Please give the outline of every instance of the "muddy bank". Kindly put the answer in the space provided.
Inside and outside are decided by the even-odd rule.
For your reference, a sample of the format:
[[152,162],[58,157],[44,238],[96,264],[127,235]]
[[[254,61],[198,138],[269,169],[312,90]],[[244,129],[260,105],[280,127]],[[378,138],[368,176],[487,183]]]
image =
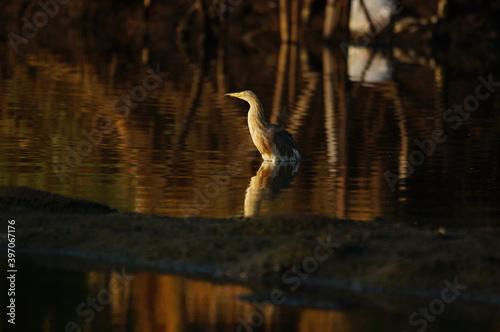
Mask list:
[[[497,302],[500,297],[500,228],[454,229],[442,229],[424,228],[405,223],[395,224],[378,219],[367,221],[338,220],[319,216],[293,216],[222,219],[193,218],[189,220],[118,212],[96,203],[72,199],[26,188],[0,188],[0,215],[3,220],[16,219],[16,251],[56,254],[92,259],[78,265],[86,269],[105,262],[118,262],[135,267],[179,272],[241,282],[274,280],[285,288],[292,288],[298,281],[317,286],[338,286],[349,289],[405,294],[438,295],[446,280],[467,286],[463,291],[464,298],[484,302]],[[6,248],[6,236],[3,230],[1,240],[2,248]]]

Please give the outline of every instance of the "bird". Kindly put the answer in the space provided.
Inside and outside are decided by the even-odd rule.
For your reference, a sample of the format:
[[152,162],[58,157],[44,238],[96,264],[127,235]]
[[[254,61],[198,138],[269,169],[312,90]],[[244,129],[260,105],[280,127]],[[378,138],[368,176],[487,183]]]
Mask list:
[[264,109],[259,99],[255,93],[249,90],[239,92],[227,93],[224,95],[241,99],[247,102],[250,106],[248,113],[248,125],[251,137],[254,144],[261,154],[264,161],[276,162],[299,161],[301,157],[296,144],[291,134],[284,129],[276,125],[266,122],[264,118]]

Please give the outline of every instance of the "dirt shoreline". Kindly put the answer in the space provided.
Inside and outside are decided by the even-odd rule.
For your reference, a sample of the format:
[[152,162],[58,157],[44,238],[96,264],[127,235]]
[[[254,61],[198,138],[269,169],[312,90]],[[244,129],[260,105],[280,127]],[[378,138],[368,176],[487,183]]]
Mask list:
[[[431,297],[439,295],[447,281],[466,286],[461,297],[467,301],[500,304],[500,227],[488,227],[469,229],[436,229],[405,224],[387,223],[379,220],[363,221],[338,220],[320,216],[290,216],[223,219],[191,218],[188,222],[179,218],[149,216],[131,213],[121,213],[100,204],[74,199],[26,188],[0,187],[0,213],[3,220],[16,219],[16,250],[35,259],[58,264],[53,254],[77,258],[78,264],[60,267],[90,269],[109,262],[119,262],[137,269],[150,269],[228,281],[263,284],[271,282],[291,290],[298,280],[312,287],[333,287],[362,292],[376,292],[388,294],[411,294]],[[4,230],[0,240],[5,249],[7,240]]]

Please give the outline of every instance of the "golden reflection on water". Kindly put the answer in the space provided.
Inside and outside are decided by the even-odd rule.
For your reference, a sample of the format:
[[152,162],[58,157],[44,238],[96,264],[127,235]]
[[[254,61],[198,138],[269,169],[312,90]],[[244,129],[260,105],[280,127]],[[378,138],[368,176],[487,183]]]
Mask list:
[[[323,48],[320,56],[299,45],[284,44],[264,51],[265,61],[247,57],[246,45],[219,46],[214,54],[197,62],[169,48],[167,62],[150,47],[145,54],[142,47],[132,62],[127,54],[102,52],[95,58],[89,57],[86,42],[74,37],[75,41],[66,41],[64,52],[58,52],[49,47],[17,56],[3,46],[5,69],[1,78],[0,159],[0,185],[21,185],[99,202],[121,210],[175,216],[225,217],[257,213],[248,209],[248,183],[251,188],[260,160],[251,144],[246,121],[246,106],[238,107],[224,98],[224,92],[251,88],[261,96],[268,119],[283,125],[294,135],[304,160],[290,188],[286,188],[272,201],[275,208],[260,212],[267,214],[307,213],[362,220],[380,216],[396,221],[420,221],[458,223],[495,223],[499,210],[494,202],[498,194],[498,154],[494,153],[500,143],[496,118],[489,118],[497,99],[491,97],[460,130],[448,133],[455,138],[443,144],[413,173],[409,173],[406,163],[409,154],[415,147],[414,139],[426,139],[434,127],[447,127],[439,118],[446,109],[469,94],[477,84],[474,80],[452,80],[443,69],[432,62],[407,64],[411,59],[360,50],[349,50],[347,59],[341,50]],[[116,102],[142,82],[147,72],[146,67],[156,68],[157,63],[169,76],[124,118],[113,112]],[[61,183],[54,172],[54,165],[67,165],[70,151],[75,151],[104,118],[111,121],[115,129],[91,146],[91,151],[65,173]],[[400,174],[400,185],[393,194],[384,176],[387,170]]]
[[[72,323],[83,331],[105,331],[110,332],[143,331],[173,332],[188,331],[297,331],[305,332],[326,331],[408,331],[413,329],[408,322],[409,315],[421,305],[428,304],[430,299],[423,298],[413,303],[401,298],[373,293],[364,294],[362,302],[358,293],[349,293],[337,298],[337,290],[305,285],[293,292],[283,284],[263,288],[252,282],[248,284],[235,284],[195,279],[181,276],[150,272],[131,273],[118,265],[115,270],[104,272],[77,272],[25,264],[25,275],[21,277],[22,285],[16,293],[19,301],[19,313],[31,318],[16,322],[21,331],[71,331],[67,326]],[[464,310],[465,318],[459,315],[459,304],[449,308],[434,322],[429,324],[429,331],[498,331],[498,324],[491,307],[480,307],[471,311]],[[279,305],[268,305],[276,290],[282,291],[289,302]],[[76,266],[73,260],[68,265]]]
[[138,274],[134,284],[134,302],[136,306],[137,324],[137,329],[143,331],[162,331],[166,332],[183,331],[190,326],[205,326],[209,330],[217,331],[217,324],[226,324],[233,325],[236,321],[236,317],[245,311],[245,307],[250,307],[235,297],[248,292],[247,288],[240,286],[214,284],[204,281],[200,281],[169,275]]
[[[418,308],[418,304],[411,304],[399,310],[395,304],[389,301],[386,305],[389,310],[345,302],[336,302],[334,298],[328,299],[314,302],[315,293],[308,290],[309,305],[269,305],[273,288],[258,292],[262,298],[253,299],[254,290],[250,287],[238,284],[219,283],[159,273],[142,272],[126,276],[132,280],[124,288],[118,280],[124,276],[96,272],[88,272],[83,285],[79,284],[73,286],[85,288],[83,294],[99,299],[102,289],[110,289],[113,295],[109,304],[95,303],[103,308],[95,313],[95,318],[86,323],[87,315],[77,315],[59,318],[53,308],[47,308],[43,318],[47,325],[58,326],[62,322],[71,319],[84,330],[117,332],[134,330],[141,331],[173,332],[190,331],[298,331],[305,332],[328,331],[392,331],[411,330],[408,320],[412,307]],[[467,331],[467,326],[486,331],[497,331],[494,320],[489,323],[479,321],[475,322],[449,320],[458,317],[446,315],[428,326],[433,330],[446,331]],[[78,301],[86,300],[75,298],[62,305],[71,307],[69,313],[73,313]],[[287,299],[299,299],[306,294],[298,292],[287,294]],[[372,294],[372,301],[377,298],[377,294]],[[242,300],[244,296],[251,300]],[[421,303],[429,301],[423,298]],[[89,310],[90,305],[83,308]],[[339,303],[341,308],[335,308]]]
[[[277,306],[265,305],[259,307],[249,301],[243,301],[239,297],[250,294],[252,290],[241,285],[221,284],[169,275],[145,273],[138,273],[135,278],[130,288],[119,297],[113,300],[110,309],[113,321],[113,326],[123,326],[123,331],[127,328],[123,323],[127,321],[133,322],[135,330],[142,331],[175,332],[185,331],[195,328],[201,328],[205,331],[244,331],[250,328],[257,328],[262,331],[286,331],[293,326],[303,332],[323,330],[334,331],[351,331],[356,319],[356,310],[341,311],[312,308],[297,308],[285,306]],[[131,313],[134,317],[127,317]]]

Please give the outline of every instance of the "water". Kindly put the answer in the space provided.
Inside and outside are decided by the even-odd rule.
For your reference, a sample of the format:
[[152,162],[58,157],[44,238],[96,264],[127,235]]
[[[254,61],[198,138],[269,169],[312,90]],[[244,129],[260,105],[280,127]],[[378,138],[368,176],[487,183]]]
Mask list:
[[[261,160],[251,142],[246,123],[247,103],[223,96],[225,92],[253,89],[260,97],[272,122],[284,124],[294,136],[304,159],[286,186],[273,195],[261,195],[257,214],[317,214],[359,220],[381,217],[398,222],[468,226],[498,224],[498,197],[499,123],[496,115],[498,98],[495,94],[479,104],[479,108],[455,130],[442,120],[443,112],[476,91],[479,75],[487,76],[489,72],[446,74],[446,68],[432,63],[406,64],[393,57],[379,53],[371,60],[369,51],[353,47],[348,67],[342,52],[323,49],[320,59],[304,47],[285,46],[269,49],[260,63],[239,53],[232,57],[228,55],[242,50],[230,44],[221,44],[204,63],[187,58],[172,45],[169,50],[151,50],[146,47],[132,52],[100,49],[95,55],[88,50],[90,42],[74,31],[75,38],[60,41],[61,50],[52,50],[49,46],[14,54],[5,43],[1,47],[3,62],[0,84],[2,95],[0,185],[21,185],[106,204],[119,210],[174,216],[226,217],[244,215],[247,188],[260,167]],[[447,141],[423,148],[434,153],[426,156],[414,142],[432,138],[433,128],[444,128]],[[149,77],[148,68],[156,72],[156,65],[163,74],[159,81]],[[415,167],[411,174],[405,165],[413,150]],[[400,177],[391,192],[392,177],[386,178],[387,171]],[[127,99],[136,104],[126,108]],[[149,89],[143,88],[145,77]]]
[[[215,282],[153,272],[134,272],[127,268],[117,265],[87,272],[70,269],[66,270],[36,263],[30,259],[55,262],[60,260],[39,255],[28,258],[22,255],[23,273],[18,273],[16,302],[17,306],[17,320],[16,327],[18,331],[64,331],[79,328],[83,331],[106,331],[110,332],[133,331],[336,331],[411,331],[422,327],[421,323],[410,325],[407,317],[421,306],[429,306],[430,299],[422,298],[412,302],[405,301],[398,297],[385,297],[380,294],[371,294],[369,300],[357,301],[355,294],[338,299],[339,295],[322,295],[309,286],[302,286],[294,292],[279,296],[280,301],[287,299],[283,305],[267,305],[274,289],[286,289],[269,286],[259,287],[252,285],[223,284]],[[457,310],[463,302],[458,301],[449,305],[435,321],[427,323],[427,331],[498,331],[499,321],[483,307],[479,307],[477,316],[472,319],[468,316]],[[65,262],[65,266],[75,266],[75,258]]]
[[[399,49],[389,47],[376,52],[362,48],[349,47],[349,60],[338,48],[328,49],[313,44],[281,45],[260,35],[249,41],[247,34],[234,38],[224,35],[205,50],[198,41],[180,42],[168,20],[146,32],[129,20],[117,31],[101,31],[52,23],[14,54],[5,38],[0,45],[0,186],[25,186],[105,204],[119,210],[169,216],[227,217],[245,215],[315,214],[363,221],[377,217],[396,222],[467,227],[500,224],[498,176],[500,143],[499,94],[490,94],[471,115],[446,122],[442,115],[475,92],[481,77],[496,73],[495,67],[479,59],[470,66],[457,65],[455,55],[437,58],[412,56]],[[135,271],[133,281],[87,323],[76,311],[78,305],[110,284],[112,269],[82,272],[41,266],[28,262],[19,275],[19,319],[25,331],[62,331],[71,320],[85,331],[216,331],[237,329],[240,317],[248,317],[256,307],[240,297],[271,291],[239,285],[217,283],[152,272]],[[315,297],[304,303],[307,294],[296,294],[295,302],[266,309],[269,315],[258,331],[391,331],[414,330],[408,323],[408,316],[421,305],[383,305],[383,301],[347,303]],[[277,169],[262,163],[251,142],[246,123],[247,103],[224,96],[223,93],[251,89],[260,97],[270,121],[284,125],[295,137],[304,161]],[[486,314],[472,321],[448,308],[445,315],[427,327],[427,331],[498,331],[499,322]],[[427,144],[435,128],[445,128],[446,142]],[[168,75],[151,78],[148,68]],[[125,110],[126,100],[138,104]],[[406,166],[410,156],[415,166]]]

